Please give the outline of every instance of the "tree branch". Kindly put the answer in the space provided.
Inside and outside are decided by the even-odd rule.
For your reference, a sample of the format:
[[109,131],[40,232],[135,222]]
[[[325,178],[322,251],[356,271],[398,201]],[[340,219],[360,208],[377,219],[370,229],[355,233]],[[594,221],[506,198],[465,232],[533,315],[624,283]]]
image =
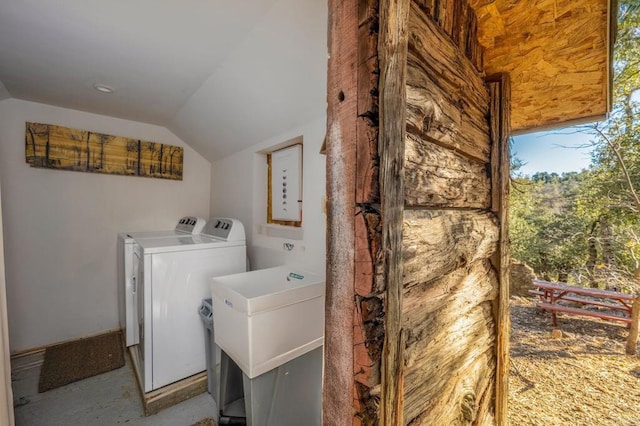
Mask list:
[[594,130],[599,134],[614,153],[622,169],[625,179],[627,185],[635,203],[636,210],[640,209],[640,198],[637,193],[634,187],[633,182],[626,166],[625,162],[619,149],[608,137],[608,136],[603,133],[601,129],[594,125]]

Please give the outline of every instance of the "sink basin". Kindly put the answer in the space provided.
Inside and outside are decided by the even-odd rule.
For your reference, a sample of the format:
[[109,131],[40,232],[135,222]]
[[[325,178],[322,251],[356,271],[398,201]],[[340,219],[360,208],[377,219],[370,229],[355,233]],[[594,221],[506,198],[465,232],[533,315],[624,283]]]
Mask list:
[[289,266],[271,268],[213,278],[211,284],[213,307],[215,342],[242,370],[250,378],[256,377],[322,345],[324,336],[324,305],[325,279],[321,275]]

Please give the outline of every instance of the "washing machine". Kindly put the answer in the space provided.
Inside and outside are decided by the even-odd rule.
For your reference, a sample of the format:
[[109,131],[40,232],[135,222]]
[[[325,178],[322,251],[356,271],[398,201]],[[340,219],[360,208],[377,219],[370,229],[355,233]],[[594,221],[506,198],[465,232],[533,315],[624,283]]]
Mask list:
[[186,216],[181,218],[173,230],[130,232],[123,232],[118,234],[117,254],[119,317],[121,328],[125,330],[126,347],[139,343],[137,320],[137,286],[133,247],[136,240],[144,239],[194,235],[200,234],[207,222],[203,219],[191,216]]
[[202,335],[202,325],[198,310],[202,300],[210,296],[209,284],[212,277],[246,271],[246,249],[244,228],[238,220],[226,218],[211,218],[200,235],[182,236],[136,240],[133,249],[135,260],[134,273],[137,284],[139,344],[131,348],[138,366],[138,379],[145,393],[149,392],[206,370],[206,352]]

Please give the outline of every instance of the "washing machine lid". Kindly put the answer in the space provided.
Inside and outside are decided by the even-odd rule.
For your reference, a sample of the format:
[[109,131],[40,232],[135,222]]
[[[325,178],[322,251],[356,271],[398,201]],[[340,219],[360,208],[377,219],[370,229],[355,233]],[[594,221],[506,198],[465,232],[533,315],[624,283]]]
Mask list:
[[181,236],[177,236],[161,238],[144,239],[136,240],[136,244],[141,248],[142,254],[147,254],[206,249],[213,249],[245,245],[245,241],[226,241],[216,238],[200,235],[185,235]]
[[183,236],[187,235],[183,232],[174,230],[166,230],[164,231],[146,231],[130,232],[126,232],[120,233],[121,238],[125,239],[126,243],[132,243],[136,240],[145,239],[174,237],[175,236]]
[[134,240],[148,238],[163,238],[175,236],[192,235],[196,235],[200,234],[206,225],[206,221],[201,218],[193,216],[184,216],[178,222],[173,230],[147,231],[125,232],[120,233],[120,237],[124,239],[128,243],[132,243]]

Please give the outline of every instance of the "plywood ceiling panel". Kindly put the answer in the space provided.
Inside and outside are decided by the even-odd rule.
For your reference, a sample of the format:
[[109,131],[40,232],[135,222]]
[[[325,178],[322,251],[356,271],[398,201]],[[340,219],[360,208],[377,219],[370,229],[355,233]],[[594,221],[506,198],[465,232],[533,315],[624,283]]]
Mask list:
[[580,121],[601,118],[609,111],[610,81],[610,0],[468,0],[477,12],[480,42],[484,49],[484,68],[487,75],[502,72],[510,73],[512,88],[512,109],[511,124],[514,132],[523,132],[565,125]]

